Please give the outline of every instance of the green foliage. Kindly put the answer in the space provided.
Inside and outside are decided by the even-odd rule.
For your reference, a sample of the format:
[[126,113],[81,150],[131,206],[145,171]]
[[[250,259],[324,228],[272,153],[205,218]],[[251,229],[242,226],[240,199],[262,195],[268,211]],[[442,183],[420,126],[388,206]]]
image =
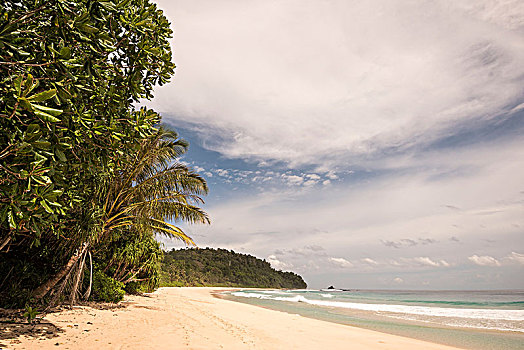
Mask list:
[[93,284],[92,299],[97,301],[110,302],[114,303],[118,302],[122,300],[125,294],[124,288],[124,284],[108,276],[104,273],[100,271],[96,271],[93,280]]
[[[169,40],[172,34],[168,20],[151,0],[59,0],[5,0],[0,7],[0,277],[0,306],[19,306],[31,298],[55,300],[68,296],[73,302],[80,293],[74,289],[90,286],[83,278],[90,275],[87,256],[95,260],[98,267],[93,288],[94,298],[118,299],[123,286],[113,285],[111,281],[129,284],[128,290],[152,289],[158,284],[159,264],[162,254],[153,234],[160,233],[193,243],[179,228],[165,221],[208,222],[207,215],[197,207],[208,188],[204,180],[174,160],[187,149],[187,144],[174,133],[160,129],[160,116],[154,111],[134,106],[139,100],[152,98],[153,86],[167,83],[174,71]],[[100,290],[115,290],[108,294],[100,295]]]
[[174,69],[168,39],[172,33],[167,20],[155,5],[146,0],[137,0],[125,2],[99,1],[20,1],[8,0],[3,3],[0,21],[0,170],[0,246],[9,240],[10,244],[22,239],[31,245],[39,245],[46,234],[67,234],[69,213],[89,199],[95,179],[118,172],[122,154],[131,154],[139,148],[140,140],[154,133],[160,118],[155,112],[146,109],[134,110],[131,103],[142,98],[151,98],[153,85],[167,82]]
[[24,315],[23,313],[23,317],[24,317],[27,319],[28,323],[33,323],[34,320],[38,314],[39,313],[37,309],[32,307],[28,305],[26,305]]
[[300,275],[290,272],[284,272],[273,269],[268,262],[249,255],[241,254],[223,249],[190,249],[172,250],[166,253],[162,265],[160,286],[219,286],[297,289],[306,288],[306,284]]

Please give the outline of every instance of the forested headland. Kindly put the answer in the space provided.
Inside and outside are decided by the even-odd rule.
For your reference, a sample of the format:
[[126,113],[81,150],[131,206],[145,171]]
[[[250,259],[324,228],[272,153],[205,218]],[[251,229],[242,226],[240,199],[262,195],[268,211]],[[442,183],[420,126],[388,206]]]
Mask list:
[[165,253],[161,269],[160,286],[215,286],[238,287],[279,288],[294,289],[302,289],[308,287],[302,277],[292,272],[277,271],[271,267],[269,263],[250,255],[237,253],[224,249],[213,249],[209,248],[203,249],[194,248],[174,250]]
[[167,235],[191,245],[193,241],[173,222],[210,223],[207,214],[198,207],[208,190],[205,179],[177,160],[188,149],[188,144],[175,133],[162,127],[160,115],[153,110],[139,106],[142,99],[152,99],[154,86],[166,84],[175,72],[169,40],[172,35],[170,24],[160,9],[149,0],[4,0],[0,6],[0,307],[44,306],[62,302],[74,303],[80,300],[119,301],[125,291],[151,290],[158,286],[162,251],[154,235]]

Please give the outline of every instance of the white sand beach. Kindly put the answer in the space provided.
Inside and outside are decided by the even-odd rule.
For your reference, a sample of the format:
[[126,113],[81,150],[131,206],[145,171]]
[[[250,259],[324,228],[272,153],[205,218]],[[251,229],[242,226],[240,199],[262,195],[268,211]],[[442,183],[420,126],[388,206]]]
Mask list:
[[124,303],[127,307],[104,310],[89,307],[79,306],[58,313],[48,314],[43,321],[52,323],[61,330],[56,337],[39,337],[23,335],[13,339],[2,339],[1,343],[9,349],[302,349],[353,349],[372,350],[376,349],[405,350],[415,349],[438,350],[450,350],[456,348],[388,334],[316,320],[214,297],[211,293],[228,288],[162,288],[154,293],[144,296],[126,296]]

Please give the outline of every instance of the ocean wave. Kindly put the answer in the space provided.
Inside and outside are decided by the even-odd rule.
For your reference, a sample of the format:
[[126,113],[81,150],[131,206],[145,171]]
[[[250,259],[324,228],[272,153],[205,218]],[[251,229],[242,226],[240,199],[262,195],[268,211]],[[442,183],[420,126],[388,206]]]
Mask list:
[[371,304],[350,302],[319,300],[309,299],[301,295],[283,297],[267,294],[240,292],[233,292],[232,295],[242,297],[255,298],[291,302],[300,302],[312,305],[338,308],[351,309],[381,313],[407,314],[437,317],[447,317],[473,319],[495,320],[508,321],[524,321],[524,310],[488,309],[454,308],[405,305],[391,304]]

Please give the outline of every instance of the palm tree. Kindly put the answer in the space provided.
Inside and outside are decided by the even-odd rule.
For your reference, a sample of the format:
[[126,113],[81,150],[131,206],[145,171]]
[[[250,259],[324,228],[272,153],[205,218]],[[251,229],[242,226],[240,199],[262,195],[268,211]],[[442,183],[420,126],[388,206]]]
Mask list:
[[183,221],[191,223],[209,223],[209,217],[196,205],[204,203],[200,196],[207,194],[208,188],[205,180],[199,175],[192,171],[184,164],[174,161],[187,150],[188,145],[186,141],[179,139],[175,132],[161,128],[157,133],[145,141],[135,158],[121,175],[109,183],[109,190],[103,208],[105,214],[102,227],[102,233],[99,239],[103,240],[111,231],[119,227],[125,227],[150,228],[156,233],[165,235],[182,240],[187,244],[195,245],[193,241],[179,228],[166,221]]
[[208,188],[205,180],[185,165],[176,161],[187,149],[188,143],[177,136],[176,132],[160,128],[157,132],[143,142],[139,150],[127,164],[123,171],[108,178],[108,180],[98,185],[94,201],[100,201],[101,221],[98,230],[84,241],[64,267],[48,281],[35,290],[33,296],[39,300],[64,278],[63,287],[70,275],[74,266],[80,261],[76,272],[71,295],[74,302],[86,257],[90,250],[106,244],[112,240],[112,235],[131,231],[147,237],[158,234],[182,240],[186,244],[195,245],[192,239],[184,233],[182,229],[169,222],[210,223],[208,216],[198,205],[203,203],[201,196],[207,194]]

